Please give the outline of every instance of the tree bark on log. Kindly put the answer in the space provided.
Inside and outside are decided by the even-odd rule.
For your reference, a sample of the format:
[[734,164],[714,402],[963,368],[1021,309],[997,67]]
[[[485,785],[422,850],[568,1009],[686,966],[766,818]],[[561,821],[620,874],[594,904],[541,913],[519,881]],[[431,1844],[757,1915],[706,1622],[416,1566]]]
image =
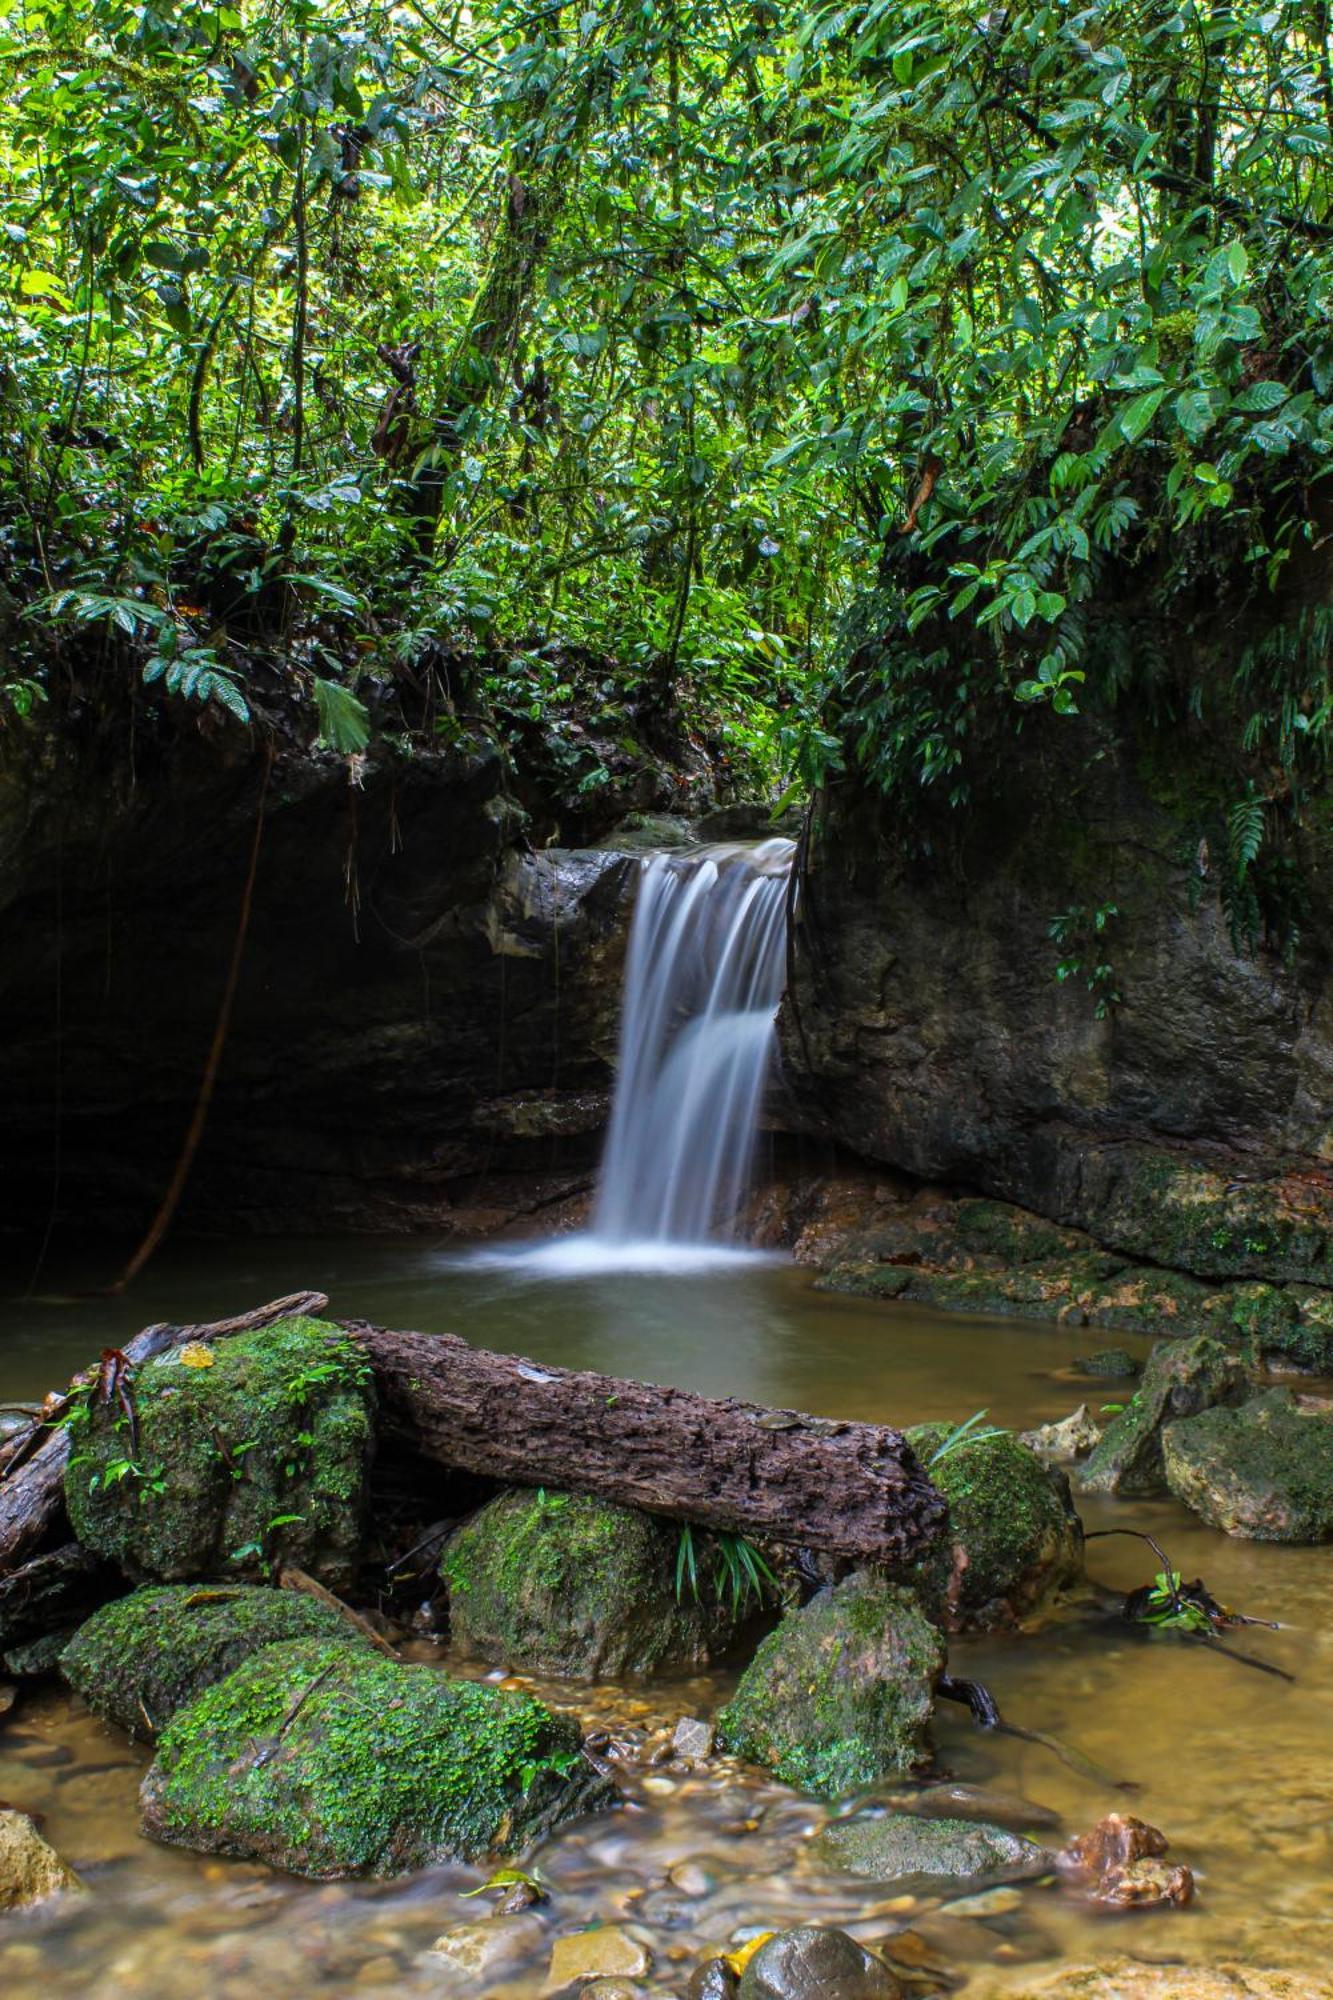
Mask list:
[[587,1372],[570,1371],[471,1347],[459,1338],[388,1330],[362,1322],[344,1323],[372,1360],[383,1420],[424,1457],[453,1468],[513,1484],[577,1491],[717,1530],[740,1532],[895,1569],[911,1563],[944,1529],[948,1509],[900,1432],[890,1427],[831,1420]]
[[[0,1578],[10,1577],[38,1547],[60,1513],[69,1443],[65,1429],[49,1430],[44,1440],[20,1463],[18,1450],[8,1451],[0,1484]],[[261,1327],[298,1314],[317,1315],[328,1306],[326,1294],[303,1291],[230,1319],[203,1325],[153,1324],[136,1335],[122,1351],[131,1365],[139,1365],[167,1349],[191,1341],[209,1341]],[[33,1425],[32,1439],[47,1426],[40,1422]]]

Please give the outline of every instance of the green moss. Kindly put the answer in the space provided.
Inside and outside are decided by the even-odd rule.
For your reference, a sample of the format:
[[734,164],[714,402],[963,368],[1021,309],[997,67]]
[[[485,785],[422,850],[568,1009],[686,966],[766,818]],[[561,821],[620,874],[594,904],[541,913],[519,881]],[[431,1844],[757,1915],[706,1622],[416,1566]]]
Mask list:
[[727,1750],[771,1769],[784,1781],[820,1795],[840,1797],[919,1770],[928,1759],[927,1735],[935,1682],[944,1665],[943,1642],[909,1592],[865,1571],[847,1579],[789,1615],[761,1645],[719,1720],[720,1739]]
[[179,1709],[265,1646],[308,1636],[364,1645],[349,1622],[336,1610],[300,1593],[244,1586],[219,1587],[188,1585],[144,1589],[102,1608],[79,1629],[61,1654],[60,1667],[66,1679],[95,1712],[132,1734],[153,1737]]
[[910,1428],[906,1435],[932,1479],[948,1500],[953,1541],[930,1556],[919,1582],[929,1609],[942,1606],[953,1629],[981,1628],[1015,1623],[1052,1591],[1075,1582],[1082,1573],[1082,1530],[1063,1472],[1047,1466],[1012,1434],[967,1439],[938,1460],[934,1456],[951,1432],[949,1425],[935,1424]]
[[440,1565],[449,1589],[452,1633],[461,1645],[484,1658],[585,1678],[643,1675],[668,1667],[699,1667],[730,1650],[741,1621],[729,1597],[718,1589],[716,1550],[711,1538],[695,1530],[693,1538],[697,1594],[686,1580],[678,1588],[679,1524],[579,1495],[523,1491],[501,1495],[451,1538]]
[[215,1575],[237,1578],[266,1574],[283,1561],[305,1569],[338,1590],[352,1583],[359,1554],[373,1432],[373,1395],[365,1356],[342,1330],[325,1322],[296,1318],[201,1349],[174,1349],[141,1367],[132,1384],[135,1427],[117,1402],[88,1397],[73,1417],[65,1497],[74,1531],[83,1544],[115,1560],[133,1578],[165,1581]]
[[909,1813],[877,1814],[873,1817],[854,1817],[835,1822],[815,1841],[814,1852],[819,1861],[874,1881],[973,1881],[998,1874],[1007,1879],[1042,1874],[1050,1868],[1051,1855],[1019,1834],[985,1822],[921,1816]]
[[168,1843],[257,1858],[290,1873],[319,1878],[400,1873],[448,1859],[517,1851],[573,1814],[609,1803],[611,1792],[583,1756],[578,1728],[527,1695],[447,1678],[428,1666],[404,1665],[342,1643],[301,1640],[267,1648],[178,1714],[166,1730],[141,1794],[146,1831]]
[[1277,1388],[1238,1407],[1215,1407],[1167,1426],[1162,1435],[1166,1479],[1172,1493],[1214,1527],[1254,1540],[1315,1543],[1333,1538],[1333,1405],[1317,1410],[1303,1409],[1289,1390]]
[[1189,1340],[1158,1343],[1148,1358],[1140,1385],[1124,1412],[1114,1420],[1075,1477],[1080,1490],[1143,1497],[1161,1492],[1165,1484],[1161,1438],[1164,1425],[1176,1417],[1192,1415],[1217,1403],[1241,1401],[1249,1381],[1242,1361],[1214,1339],[1202,1335]]

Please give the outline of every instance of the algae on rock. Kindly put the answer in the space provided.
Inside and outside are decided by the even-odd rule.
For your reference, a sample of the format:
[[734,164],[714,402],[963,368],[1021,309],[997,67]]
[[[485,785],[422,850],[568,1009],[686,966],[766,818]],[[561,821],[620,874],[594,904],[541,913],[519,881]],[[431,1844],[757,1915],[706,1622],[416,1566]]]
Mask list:
[[488,1503],[449,1541],[440,1566],[449,1589],[451,1631],[455,1641],[484,1658],[581,1678],[645,1675],[657,1670],[706,1665],[732,1649],[747,1609],[720,1586],[713,1538],[694,1530],[694,1584],[680,1561],[680,1525],[583,1495],[515,1490]]
[[845,1796],[887,1779],[912,1774],[929,1761],[928,1733],[935,1684],[944,1666],[944,1643],[910,1592],[864,1570],[825,1590],[800,1609],[790,1612],[759,1648],[719,1720],[720,1741],[728,1751],[769,1768],[785,1782],[829,1797]]
[[1317,1543],[1333,1538],[1333,1402],[1307,1409],[1289,1389],[1276,1388],[1236,1408],[1215,1407],[1168,1425],[1161,1436],[1167,1483],[1173,1495],[1212,1526],[1239,1537],[1267,1541]]
[[565,1820],[613,1802],[614,1792],[583,1755],[579,1729],[526,1694],[448,1679],[430,1666],[401,1664],[340,1641],[299,1640],[266,1648],[178,1713],[166,1729],[141,1791],[145,1830],[166,1843],[257,1859],[286,1872],[318,1879],[400,1873],[447,1860],[517,1852]]
[[368,1646],[341,1612],[305,1594],[253,1586],[216,1587],[181,1585],[141,1589],[102,1608],[82,1625],[63,1650],[59,1663],[63,1676],[97,1714],[132,1734],[155,1738],[174,1713],[267,1645],[309,1637]]
[[819,1859],[858,1876],[882,1882],[905,1880],[970,1881],[997,1876],[1008,1878],[1037,1876],[1049,1870],[1052,1858],[1046,1850],[1016,1832],[980,1821],[899,1812],[834,1821],[816,1840],[814,1850]]
[[69,1517],[81,1544],[115,1560],[135,1580],[170,1581],[212,1576],[239,1578],[265,1575],[284,1562],[303,1568],[337,1591],[354,1581],[361,1546],[373,1436],[373,1391],[365,1356],[339,1327],[309,1318],[295,1318],[211,1344],[172,1349],[141,1366],[130,1385],[134,1425],[116,1401],[88,1397],[75,1409],[65,1486]]
[[1176,1418],[1195,1415],[1216,1404],[1240,1402],[1248,1390],[1248,1374],[1242,1362],[1209,1336],[1199,1336],[1189,1340],[1159,1343],[1150,1354],[1140,1385],[1126,1410],[1112,1422],[1086,1462],[1076,1471],[1075,1481],[1081,1491],[1137,1496],[1154,1496],[1165,1489],[1162,1443],[1162,1429]]
[[1076,1583],[1083,1570],[1083,1531],[1070,1495],[1068,1478],[1010,1433],[965,1437],[942,1457],[935,1457],[951,1434],[946,1423],[914,1426],[906,1433],[929,1475],[950,1503],[951,1539],[927,1559],[918,1583],[928,1610],[941,1616],[952,1630],[985,1629],[1015,1624],[1054,1591]]

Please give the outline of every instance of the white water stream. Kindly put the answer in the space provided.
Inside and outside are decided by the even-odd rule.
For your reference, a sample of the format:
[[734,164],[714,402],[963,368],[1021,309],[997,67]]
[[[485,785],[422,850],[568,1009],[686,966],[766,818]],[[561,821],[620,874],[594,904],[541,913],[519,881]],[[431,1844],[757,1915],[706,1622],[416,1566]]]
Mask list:
[[609,1131],[589,1230],[544,1244],[495,1253],[497,1261],[526,1263],[553,1274],[579,1275],[602,1270],[696,1270],[754,1255],[735,1241],[735,1222],[749,1182],[758,1119],[775,1049],[774,1021],[785,982],[787,888],[794,851],[791,841],[775,839],[760,844],[651,855],[642,865],[626,960],[618,1069]]

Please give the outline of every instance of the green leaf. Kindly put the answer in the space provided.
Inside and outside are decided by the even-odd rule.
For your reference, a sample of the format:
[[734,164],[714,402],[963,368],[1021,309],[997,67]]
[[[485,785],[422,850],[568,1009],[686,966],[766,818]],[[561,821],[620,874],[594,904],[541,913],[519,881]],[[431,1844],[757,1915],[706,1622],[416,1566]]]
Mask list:
[[1130,443],[1136,443],[1149,429],[1167,393],[1165,389],[1160,387],[1148,390],[1137,396],[1119,412],[1116,421],[1122,436]]
[[1231,409],[1238,413],[1267,413],[1273,411],[1288,400],[1289,392],[1285,385],[1275,380],[1266,379],[1255,382],[1241,392],[1233,399]]
[[335,682],[316,678],[314,688],[319,718],[319,743],[341,754],[354,754],[365,749],[369,741],[370,732],[368,712],[363,704],[350,690]]
[[1190,439],[1197,442],[1213,424],[1212,399],[1206,391],[1194,389],[1185,391],[1178,395],[1173,406],[1173,412],[1177,421]]

